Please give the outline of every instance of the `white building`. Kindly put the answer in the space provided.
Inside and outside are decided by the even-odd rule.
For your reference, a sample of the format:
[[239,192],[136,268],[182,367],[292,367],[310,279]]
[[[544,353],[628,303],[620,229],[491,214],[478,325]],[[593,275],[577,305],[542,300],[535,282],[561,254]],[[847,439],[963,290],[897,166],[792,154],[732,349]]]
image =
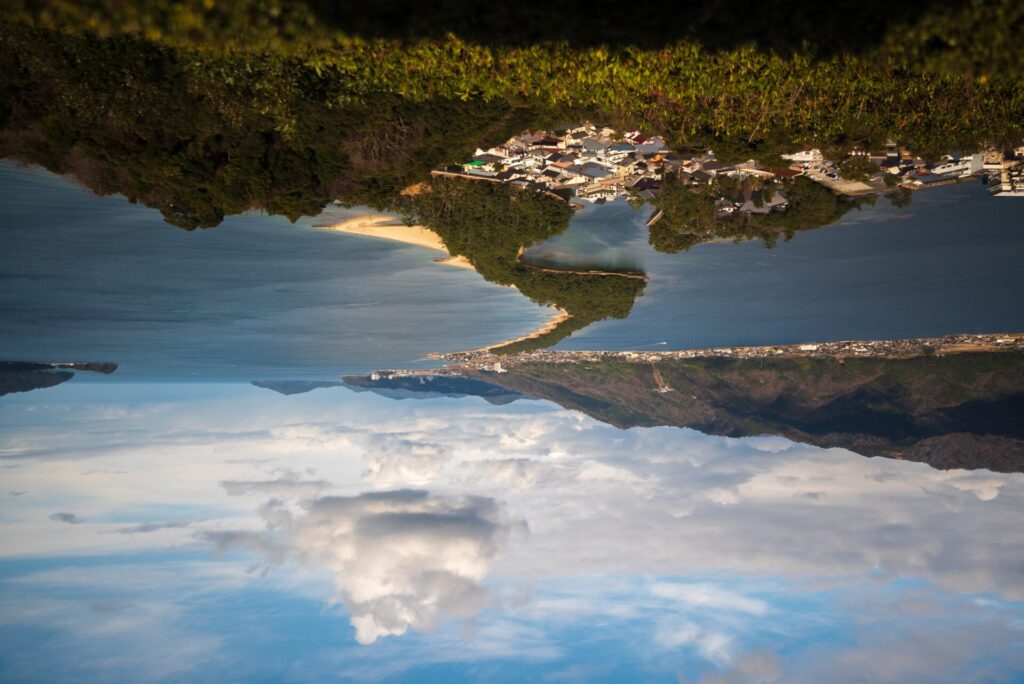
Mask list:
[[817,148],[810,148],[795,153],[784,155],[780,155],[783,159],[799,163],[809,163],[820,162],[824,160],[822,152]]

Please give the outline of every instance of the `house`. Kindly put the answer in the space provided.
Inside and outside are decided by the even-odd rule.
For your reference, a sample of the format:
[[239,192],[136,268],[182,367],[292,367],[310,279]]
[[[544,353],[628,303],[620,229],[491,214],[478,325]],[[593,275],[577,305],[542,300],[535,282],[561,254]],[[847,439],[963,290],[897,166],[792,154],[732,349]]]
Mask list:
[[493,177],[496,175],[493,169],[484,166],[478,162],[472,162],[463,166],[463,173],[474,176],[485,177]]
[[782,158],[790,161],[802,163],[814,163],[823,161],[824,157],[819,148],[805,148],[795,153],[781,155]]
[[503,162],[505,158],[489,153],[474,155],[473,162],[480,162],[485,165],[490,165]]
[[588,162],[582,165],[574,166],[572,170],[581,175],[594,179],[602,179],[612,174],[605,166],[592,162]]
[[710,161],[703,164],[703,171],[713,176],[720,175],[725,175],[731,172],[735,171],[735,167],[718,161]]
[[664,150],[666,146],[664,140],[658,136],[654,136],[645,140],[643,143],[639,143],[635,145],[636,151],[642,154],[655,153]]
[[603,203],[609,200],[614,200],[617,194],[613,188],[598,186],[588,186],[577,190],[577,196],[579,199],[594,203]]
[[564,140],[548,135],[545,136],[535,141],[534,145],[546,147],[564,148]]
[[535,144],[539,140],[545,137],[545,131],[540,131],[532,132],[528,130],[513,138],[513,141],[524,147],[528,147]]
[[661,184],[660,180],[648,177],[641,177],[632,183],[629,187],[630,189],[638,192],[648,190],[652,190],[660,188]]
[[669,152],[662,155],[662,165],[665,170],[672,172],[676,172],[682,168],[683,162],[678,156],[673,153]]
[[561,169],[569,169],[574,165],[579,158],[578,155],[572,154],[561,154],[557,161],[550,162],[550,165]]
[[736,171],[745,176],[752,176],[762,178],[770,178],[776,175],[771,171],[763,168],[753,160],[749,160],[749,161],[736,165]]
[[607,147],[606,153],[611,159],[623,158],[635,152],[635,148],[632,144],[626,143],[616,143]]
[[635,167],[637,163],[637,160],[631,157],[625,157],[614,163],[615,169],[620,176],[626,176],[635,172]]
[[559,184],[560,187],[573,187],[587,184],[590,180],[588,177],[581,175],[571,173],[571,171],[567,171],[563,176],[563,180]]
[[696,185],[711,185],[714,180],[714,176],[706,171],[702,169],[695,172],[690,176],[692,181]]

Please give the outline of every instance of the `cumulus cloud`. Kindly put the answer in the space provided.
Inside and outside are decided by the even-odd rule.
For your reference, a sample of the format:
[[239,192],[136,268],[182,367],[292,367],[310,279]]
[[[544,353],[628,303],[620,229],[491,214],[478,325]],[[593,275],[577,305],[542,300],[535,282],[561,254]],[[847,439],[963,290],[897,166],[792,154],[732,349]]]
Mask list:
[[364,458],[366,469],[362,476],[379,487],[411,486],[422,486],[437,480],[448,458],[447,450],[431,443],[419,443],[406,439],[392,437],[382,440],[379,449],[369,452]]
[[991,501],[997,498],[1005,483],[1004,479],[992,476],[985,471],[975,472],[959,470],[961,471],[944,471],[941,481],[960,491],[972,493],[981,501]]
[[659,646],[672,649],[683,647],[692,647],[704,658],[720,666],[728,664],[732,657],[733,649],[733,640],[731,636],[723,632],[704,628],[693,622],[684,620],[666,619],[659,623],[655,632],[654,640]]
[[83,522],[76,514],[68,512],[57,512],[50,515],[48,519],[58,522],[70,524],[79,524]]
[[442,618],[470,618],[484,608],[488,597],[481,583],[514,530],[523,528],[523,523],[510,521],[495,499],[472,496],[440,496],[417,490],[399,490],[367,493],[351,497],[333,496],[321,497],[296,507],[283,500],[269,502],[261,512],[267,522],[266,531],[224,531],[205,534],[221,550],[237,547],[255,548],[273,565],[290,559],[330,571],[338,600],[346,606],[359,643],[370,644],[383,636],[404,634],[408,629],[429,630]]

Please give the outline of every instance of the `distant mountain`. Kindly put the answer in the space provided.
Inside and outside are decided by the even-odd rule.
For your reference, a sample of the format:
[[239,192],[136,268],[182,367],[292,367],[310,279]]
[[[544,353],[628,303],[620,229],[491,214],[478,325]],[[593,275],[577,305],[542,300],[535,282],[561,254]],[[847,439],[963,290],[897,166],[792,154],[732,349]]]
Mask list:
[[369,391],[395,400],[410,399],[425,399],[443,397],[461,398],[467,396],[477,396],[495,405],[504,405],[520,399],[530,399],[531,397],[484,380],[461,376],[441,375],[381,376],[376,379],[369,375],[344,376],[344,384],[354,391]]
[[823,447],[842,447],[861,454],[925,462],[937,468],[985,468],[1001,472],[1024,472],[1024,353],[956,353],[903,359],[859,358],[835,359],[811,358],[751,359],[711,358],[665,360],[655,364],[612,361],[582,364],[572,363],[517,362],[506,364],[507,373],[466,370],[468,376],[581,411],[601,421],[623,428],[666,425],[692,428],[708,434],[736,437],[772,434]]
[[309,392],[316,389],[343,386],[344,383],[331,381],[311,381],[283,380],[281,381],[252,381],[252,385],[261,388],[269,389],[284,395],[295,395]]
[[462,376],[432,375],[401,376],[393,377],[386,375],[375,380],[372,375],[353,375],[344,377],[342,382],[332,381],[301,381],[297,380],[263,381],[251,381],[254,386],[271,390],[284,395],[293,395],[305,393],[321,388],[343,387],[356,392],[371,392],[394,400],[415,399],[425,399],[445,397],[458,398],[469,396],[478,396],[493,404],[502,405],[520,399],[532,398],[492,383]]
[[116,363],[82,362],[52,363],[12,361],[0,361],[0,396],[12,393],[23,392],[52,387],[68,381],[75,375],[70,369],[97,372],[108,374],[114,372],[118,367]]

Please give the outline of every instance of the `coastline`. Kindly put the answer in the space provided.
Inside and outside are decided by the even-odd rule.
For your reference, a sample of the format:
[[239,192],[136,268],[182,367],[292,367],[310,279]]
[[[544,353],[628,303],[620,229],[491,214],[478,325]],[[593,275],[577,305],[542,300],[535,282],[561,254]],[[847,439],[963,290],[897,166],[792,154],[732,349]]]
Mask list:
[[880,340],[847,340],[834,342],[656,351],[564,351],[538,350],[511,355],[499,355],[483,350],[427,355],[428,359],[449,362],[454,369],[462,366],[486,369],[496,364],[507,366],[525,362],[570,363],[613,361],[640,363],[656,363],[663,360],[706,358],[733,358],[746,359],[769,358],[834,358],[840,361],[855,358],[884,358],[893,359],[932,355],[997,352],[1024,352],[1024,332],[982,334],[955,334],[942,337]]
[[[435,263],[458,268],[475,269],[472,263],[464,256],[453,256],[447,249],[443,241],[437,233],[430,229],[419,225],[411,226],[395,222],[393,217],[382,214],[367,214],[350,218],[339,223],[318,225],[313,226],[322,230],[387,240],[413,245],[441,252],[446,256],[434,260]],[[563,309],[555,309],[549,318],[541,326],[526,334],[510,340],[506,340],[474,350],[470,353],[488,353],[496,349],[519,342],[538,338],[552,331],[559,325],[572,317]]]
[[572,318],[568,312],[562,309],[555,308],[551,316],[543,325],[524,335],[513,339],[507,340],[463,353],[476,354],[488,354],[492,353],[496,350],[518,343],[539,338],[555,330],[558,326]]

